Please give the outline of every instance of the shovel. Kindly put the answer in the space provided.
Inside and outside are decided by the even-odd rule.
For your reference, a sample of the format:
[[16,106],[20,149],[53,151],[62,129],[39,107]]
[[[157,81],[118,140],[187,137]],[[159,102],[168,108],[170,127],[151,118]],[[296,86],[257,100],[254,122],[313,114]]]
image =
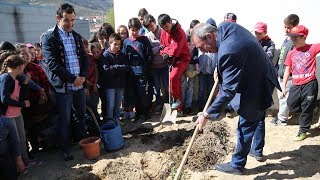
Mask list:
[[[175,175],[174,180],[178,180],[183,167],[186,162],[187,158],[194,143],[195,139],[195,138],[199,132],[199,125],[197,125],[195,129],[193,134],[186,151],[180,164]],[[215,81],[214,85],[210,93],[209,97],[203,110],[203,112],[207,112],[206,111],[211,103],[214,94],[218,84],[218,81]]]
[[169,97],[169,103],[164,103],[163,108],[160,119],[160,123],[169,122],[170,122],[174,124],[176,124],[177,110],[172,110],[170,103],[171,103],[171,91],[170,84],[171,86],[170,79],[170,74],[172,67],[172,65],[170,65],[169,68],[169,95],[168,93]]

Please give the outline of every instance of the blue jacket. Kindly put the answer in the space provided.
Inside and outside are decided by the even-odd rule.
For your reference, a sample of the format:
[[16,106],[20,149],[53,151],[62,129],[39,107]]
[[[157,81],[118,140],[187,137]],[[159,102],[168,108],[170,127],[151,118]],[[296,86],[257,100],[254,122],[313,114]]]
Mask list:
[[217,64],[219,76],[219,81],[222,83],[220,93],[208,109],[207,112],[214,118],[218,118],[221,111],[227,106],[228,102],[240,116],[250,121],[255,121],[261,113],[273,104],[272,94],[273,94],[274,87],[281,89],[277,79],[276,73],[274,68],[266,53],[264,51],[261,45],[251,33],[241,26],[235,23],[225,22],[220,24],[217,33],[217,37],[218,57]]
[[98,80],[103,87],[107,89],[125,88],[127,75],[129,74],[129,71],[131,71],[131,67],[129,65],[128,56],[126,56],[123,52],[119,51],[118,55],[113,53],[108,49],[104,51],[102,60],[98,61],[98,70],[100,77],[99,75],[99,80]]
[[25,79],[21,78],[22,77],[17,77],[18,82],[19,80],[19,85],[21,86],[20,93],[20,99],[18,100],[11,99],[11,95],[13,92],[15,88],[15,81],[8,73],[4,73],[0,75],[0,85],[1,83],[0,90],[0,116],[6,114],[8,106],[24,107],[25,107],[25,103],[24,101],[26,96],[28,92],[28,85],[26,85],[23,83]]
[[[50,29],[42,35],[41,39],[42,45],[42,49],[44,60],[47,65],[46,73],[51,84],[56,92],[63,93],[67,93],[67,83],[73,83],[77,77],[66,70],[65,51],[63,43],[59,35],[58,28],[56,25],[54,28]],[[72,30],[72,33],[76,43],[78,60],[79,60],[80,72],[79,76],[86,77],[88,76],[89,61],[84,49],[81,37],[79,34]]]

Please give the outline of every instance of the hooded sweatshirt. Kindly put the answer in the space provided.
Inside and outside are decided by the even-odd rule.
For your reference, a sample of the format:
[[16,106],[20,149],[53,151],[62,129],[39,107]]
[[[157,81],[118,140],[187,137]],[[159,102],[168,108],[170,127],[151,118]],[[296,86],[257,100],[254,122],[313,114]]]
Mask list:
[[184,31],[181,27],[181,26],[177,20],[172,19],[173,25],[171,30],[170,33],[168,33],[164,31],[161,32],[160,44],[166,47],[164,49],[160,51],[160,55],[163,56],[164,54],[168,54],[168,55],[173,57],[178,61],[184,61],[189,62],[190,60],[190,55],[189,48],[187,42],[186,35]]

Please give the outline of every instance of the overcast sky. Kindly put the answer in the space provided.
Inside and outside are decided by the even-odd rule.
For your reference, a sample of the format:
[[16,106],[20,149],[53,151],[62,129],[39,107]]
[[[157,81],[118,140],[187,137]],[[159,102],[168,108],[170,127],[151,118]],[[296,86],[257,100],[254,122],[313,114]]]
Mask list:
[[114,0],[115,14],[116,27],[121,24],[127,25],[128,21],[131,17],[136,17],[139,9],[143,7],[147,9],[149,13],[153,15],[157,19],[158,15],[162,13],[167,13],[173,18],[177,19],[185,30],[188,28],[191,20],[196,19],[202,22],[207,20],[210,17],[216,20],[217,24],[223,21],[223,17],[226,13],[231,12],[235,13],[238,17],[238,23],[251,31],[255,23],[261,21],[268,24],[268,33],[272,40],[276,43],[276,47],[279,48],[284,38],[283,19],[288,15],[292,13],[299,15],[300,19],[300,24],[305,25],[309,30],[309,35],[307,39],[307,43],[320,43],[320,5],[319,0],[310,0],[306,1],[298,0],[269,0],[265,1],[249,0],[198,0],[194,1],[176,0]]

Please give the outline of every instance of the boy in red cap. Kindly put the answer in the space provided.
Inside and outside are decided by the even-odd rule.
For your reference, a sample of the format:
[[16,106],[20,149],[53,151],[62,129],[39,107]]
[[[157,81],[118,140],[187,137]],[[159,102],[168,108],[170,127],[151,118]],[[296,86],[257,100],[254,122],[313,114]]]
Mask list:
[[263,22],[259,22],[255,25],[254,29],[255,35],[258,40],[262,46],[264,50],[267,54],[270,60],[272,61],[274,56],[275,46],[274,42],[271,39],[267,34],[267,24]]
[[292,85],[289,91],[289,96],[287,101],[289,108],[291,112],[300,112],[300,128],[298,134],[294,139],[294,141],[301,141],[307,138],[307,132],[310,128],[314,109],[316,105],[318,86],[315,73],[316,69],[316,56],[320,51],[320,44],[306,44],[306,39],[308,34],[308,30],[304,25],[299,25],[291,29],[289,35],[293,43],[294,49],[288,53],[285,63],[286,67],[283,80],[282,87],[282,95],[285,96],[286,95],[286,91],[285,87],[291,72],[292,74]]

